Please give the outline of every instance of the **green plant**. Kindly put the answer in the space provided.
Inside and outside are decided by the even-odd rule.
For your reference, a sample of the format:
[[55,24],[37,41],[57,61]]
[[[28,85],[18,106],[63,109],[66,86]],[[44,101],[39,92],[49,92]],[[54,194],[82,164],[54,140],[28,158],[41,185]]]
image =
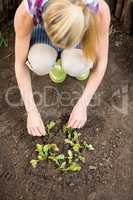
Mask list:
[[69,165],[70,166],[62,170],[64,171],[68,171],[77,172],[81,170],[81,166],[77,163],[76,162],[73,162]]
[[47,125],[47,129],[48,133],[49,134],[52,128],[53,129],[55,127],[56,123],[54,121],[50,121]]
[[32,159],[30,162],[33,168],[36,168],[37,164],[39,161],[39,160]]
[[57,155],[52,155],[48,157],[48,159],[54,161],[59,167],[60,165],[59,161],[62,160],[66,159],[65,158],[64,154],[58,154],[60,155],[55,156]]
[[87,144],[86,141],[84,141],[83,146],[85,149],[92,151],[94,150],[94,146],[93,148],[92,144]]
[[67,160],[68,158],[68,163],[71,164],[72,163],[73,155],[72,151],[70,150],[68,150],[68,155]]
[[[60,170],[65,172],[69,171],[70,172],[79,172],[81,169],[80,162],[85,163],[85,158],[82,154],[82,150],[87,150],[91,151],[95,149],[94,148],[91,144],[87,144],[87,143],[85,140],[82,144],[80,141],[80,137],[81,135],[76,129],[67,127],[67,125],[66,123],[63,127],[63,133],[65,134],[64,145],[65,146],[67,146],[67,151],[65,154],[61,153],[60,152],[59,148],[56,143],[48,144],[44,144],[46,145],[40,144],[36,144],[36,148],[35,150],[37,153],[37,159],[34,159],[30,161],[31,165],[35,168],[37,165],[39,161],[43,161],[44,160],[49,161],[49,160],[55,163],[56,167]],[[47,124],[48,134],[49,134],[51,129],[56,126],[55,122],[52,121]]]

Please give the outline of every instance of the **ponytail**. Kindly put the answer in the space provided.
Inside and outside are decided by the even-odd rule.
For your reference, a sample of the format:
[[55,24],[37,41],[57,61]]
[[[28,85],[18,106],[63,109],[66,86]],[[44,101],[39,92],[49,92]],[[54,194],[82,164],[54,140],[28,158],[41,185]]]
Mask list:
[[81,41],[81,44],[83,51],[84,56],[88,59],[90,59],[94,61],[96,57],[96,48],[98,37],[97,28],[97,24],[96,15],[89,10],[89,8],[86,8],[84,12],[86,24],[85,23],[86,28],[84,29],[86,29]]
[[78,6],[80,6],[82,10],[83,11],[85,24],[84,25],[84,29],[81,41],[80,43],[83,50],[83,53],[86,58],[95,61],[96,55],[96,47],[98,38],[97,25],[96,13],[95,13],[85,4],[85,0],[69,0]]

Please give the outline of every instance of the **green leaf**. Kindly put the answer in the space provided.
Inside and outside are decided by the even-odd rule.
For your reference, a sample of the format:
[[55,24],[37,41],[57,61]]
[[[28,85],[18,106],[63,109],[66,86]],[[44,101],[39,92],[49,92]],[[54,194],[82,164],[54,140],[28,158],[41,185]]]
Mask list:
[[55,157],[57,160],[64,160],[65,158],[64,154],[61,154]]
[[66,139],[64,140],[66,144],[70,144],[72,147],[74,144],[70,139]]
[[81,155],[79,155],[78,158],[81,162],[85,163],[85,157]]
[[74,142],[78,142],[79,138],[78,132],[76,131],[73,132],[73,137],[72,141]]
[[39,160],[32,159],[30,162],[33,168],[36,168],[37,164],[39,161]]
[[72,159],[73,158],[73,154],[71,150],[68,150],[68,156]]
[[68,139],[71,140],[72,140],[72,134],[70,130],[68,133]]
[[75,152],[79,152],[79,151],[81,147],[79,143],[77,143],[73,145],[73,149]]
[[54,161],[59,167],[59,163],[56,157],[54,156],[49,156],[48,159]]
[[68,150],[68,158],[67,156],[68,160],[68,163],[71,164],[72,162],[73,154],[71,150]]
[[51,155],[47,158],[53,161],[58,165],[59,165],[59,161],[58,163],[59,160],[64,160],[65,158],[64,154],[60,154],[56,156],[55,155]]
[[68,129],[67,125],[66,123],[63,127],[63,133],[67,133],[66,132]]
[[93,151],[94,149],[95,148],[91,145],[93,144],[87,144],[85,140],[83,144],[84,148],[86,148],[88,150]]
[[64,169],[66,165],[66,161],[65,161],[60,165],[60,169]]
[[72,140],[73,136],[73,131],[75,131],[75,129],[67,126],[67,125],[66,123],[63,127],[63,133],[65,133],[67,135],[68,139]]
[[65,171],[70,171],[77,172],[81,170],[81,166],[77,163],[76,162],[72,162],[68,168],[67,167]]
[[68,139],[72,140],[74,136],[73,133],[75,130],[75,129],[70,127],[69,129],[68,127]]
[[37,156],[38,160],[44,160],[45,158],[45,156],[39,155]]
[[48,157],[48,152],[51,150],[55,151],[59,151],[59,149],[56,144],[46,144],[48,145],[44,145],[43,150],[43,151],[46,157],[47,155]]
[[52,121],[47,124],[48,132],[53,128],[55,128],[53,127],[57,124],[53,121]]
[[36,148],[35,151],[39,152],[43,151],[43,145],[39,144],[36,144]]
[[42,151],[37,154],[40,156],[45,157],[46,156],[43,151]]
[[51,149],[55,151],[59,151],[59,149],[56,144],[48,144],[48,147],[50,151]]
[[47,155],[48,157],[49,145],[48,144],[43,146],[43,151],[46,157]]
[[[45,156],[43,150],[43,145],[37,144],[36,145],[36,150],[34,150],[38,152],[38,156],[41,157],[39,156],[44,157]],[[40,160],[40,159],[39,158],[39,160]]]

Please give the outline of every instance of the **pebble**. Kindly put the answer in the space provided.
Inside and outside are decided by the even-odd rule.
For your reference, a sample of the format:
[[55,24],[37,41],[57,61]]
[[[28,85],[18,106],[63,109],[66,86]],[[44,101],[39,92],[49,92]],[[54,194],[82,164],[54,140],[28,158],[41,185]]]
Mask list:
[[69,185],[70,187],[74,186],[74,183],[72,181]]
[[103,166],[103,163],[99,163],[99,166]]
[[90,165],[89,168],[89,170],[96,170],[98,168],[95,166]]
[[108,143],[105,141],[103,143],[102,141],[102,146],[104,146]]
[[96,128],[96,132],[100,131],[99,130],[99,128]]
[[21,196],[20,195],[19,200],[23,200],[24,198],[25,197]]
[[62,177],[59,177],[58,180],[59,182],[62,181]]

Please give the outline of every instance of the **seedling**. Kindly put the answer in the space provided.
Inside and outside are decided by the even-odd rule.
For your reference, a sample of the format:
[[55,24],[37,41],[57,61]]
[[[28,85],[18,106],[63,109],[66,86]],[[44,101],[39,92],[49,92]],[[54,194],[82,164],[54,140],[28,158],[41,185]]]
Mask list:
[[77,163],[75,162],[73,162],[70,164],[71,165],[62,171],[68,171],[77,172],[81,170],[81,166]]
[[53,161],[59,166],[60,165],[59,161],[62,160],[66,159],[65,158],[64,154],[60,154],[56,156],[54,154],[52,157],[52,155],[48,157],[48,159]]
[[59,169],[61,170],[64,170],[66,166],[66,161],[65,161],[60,165]]
[[94,146],[93,148],[92,144],[87,144],[86,141],[84,141],[83,146],[85,149],[92,151],[94,150]]
[[39,160],[32,159],[30,162],[33,168],[36,168],[37,164],[39,161]]
[[85,157],[81,155],[78,155],[78,160],[79,160],[84,163],[85,163]]
[[68,160],[68,163],[71,164],[72,163],[73,155],[72,151],[70,150],[68,150],[68,158],[67,156]]
[[[87,143],[85,140],[82,144],[80,141],[80,137],[81,135],[76,129],[72,128],[68,128],[66,124],[63,127],[63,132],[65,135],[64,145],[67,146],[67,153],[66,151],[64,155],[62,152],[61,153],[56,143],[41,145],[43,144],[36,144],[36,149],[34,150],[38,153],[37,158],[30,161],[31,165],[35,168],[37,165],[39,161],[43,161],[44,160],[49,161],[49,160],[55,163],[58,169],[65,172],[69,171],[70,172],[79,172],[81,169],[80,162],[85,163],[85,157],[81,154],[83,149],[91,151],[95,149],[94,148],[91,144],[87,144]],[[52,129],[56,126],[55,122],[51,121],[47,126],[48,134],[50,133],[51,129]]]
[[47,125],[48,135],[50,133],[51,129],[53,129],[55,127],[56,123],[54,121],[50,121]]

